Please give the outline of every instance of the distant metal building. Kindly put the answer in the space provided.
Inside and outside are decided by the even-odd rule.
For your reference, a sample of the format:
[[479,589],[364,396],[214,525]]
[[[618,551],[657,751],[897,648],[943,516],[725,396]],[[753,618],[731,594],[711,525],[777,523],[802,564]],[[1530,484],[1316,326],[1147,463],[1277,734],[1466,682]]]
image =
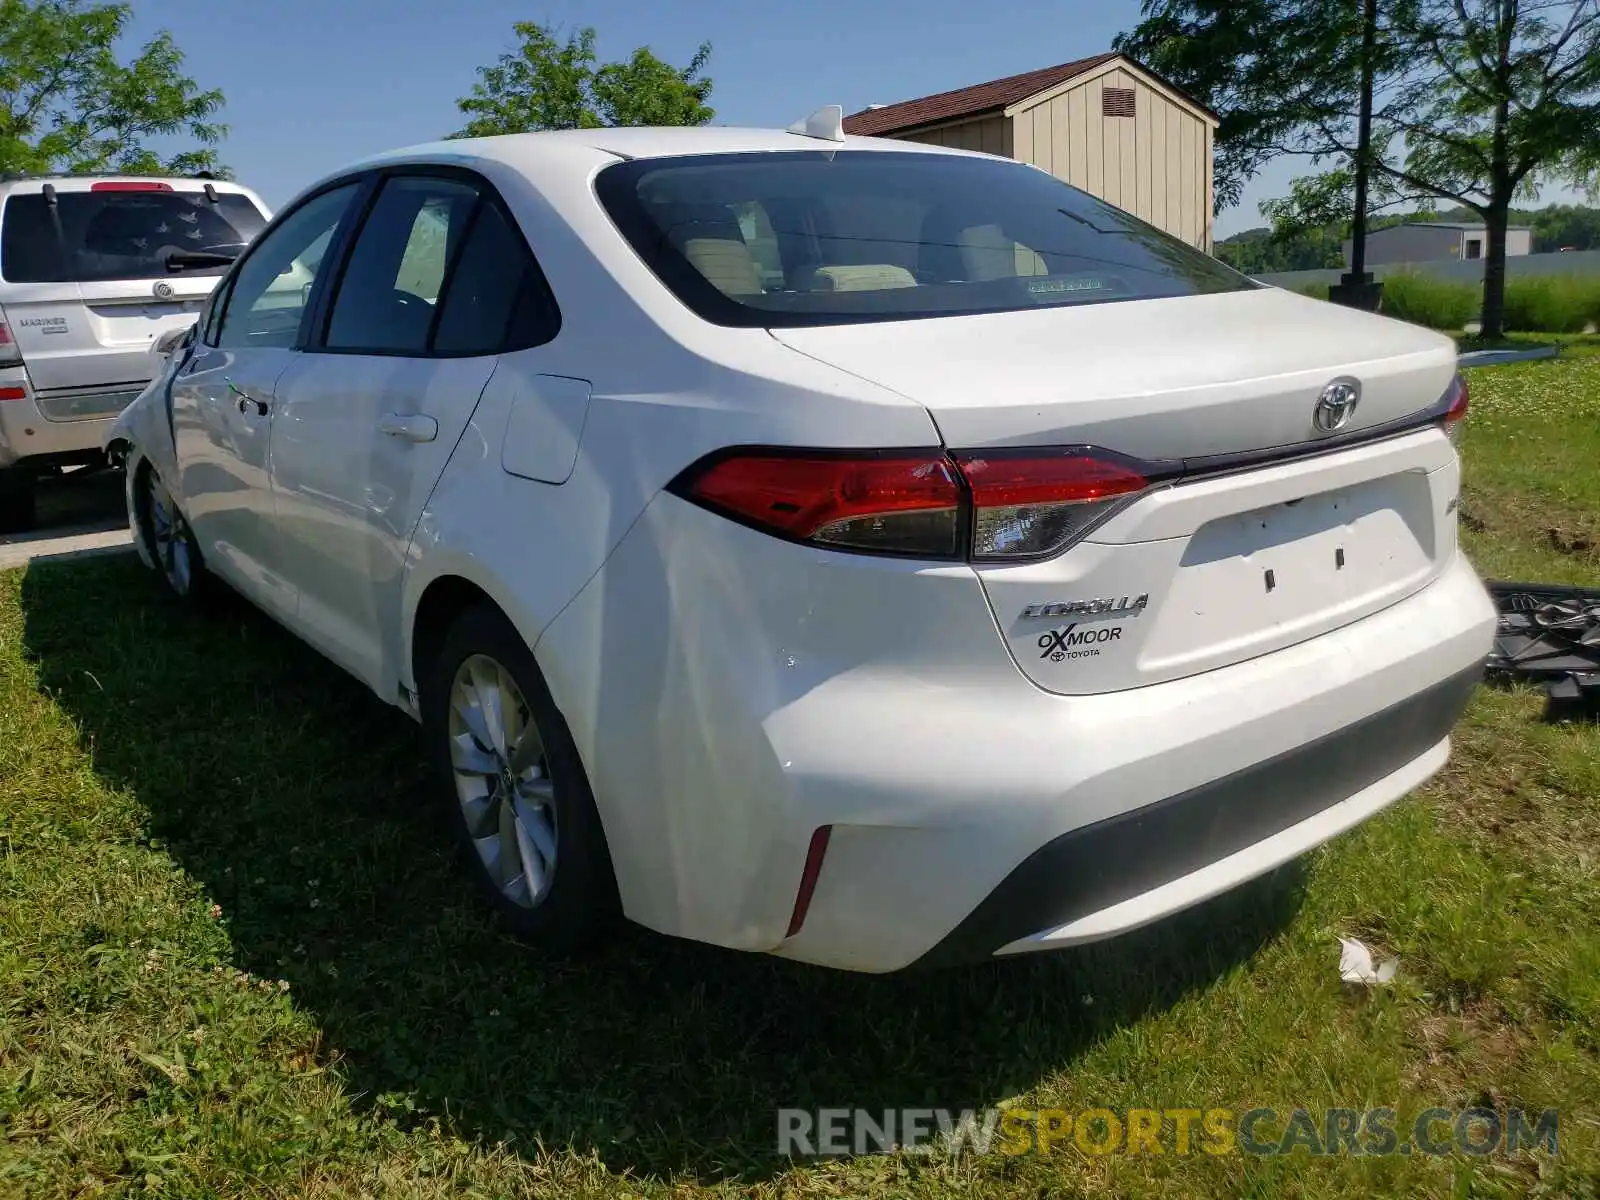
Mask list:
[[845,133],[903,139],[1003,155],[1041,167],[1060,179],[1120,207],[1195,246],[1210,251],[1212,245],[1213,139],[1219,118],[1212,111],[1124,55],[1105,54],[913,100],[870,108],[843,118]]
[[[1418,221],[1396,225],[1369,232],[1366,245],[1366,261],[1368,266],[1388,264],[1453,260],[1465,261],[1484,258],[1487,252],[1487,230],[1483,224]],[[1531,254],[1531,228],[1513,227],[1507,230],[1507,256]],[[1345,263],[1350,264],[1353,243],[1347,239],[1344,243]]]

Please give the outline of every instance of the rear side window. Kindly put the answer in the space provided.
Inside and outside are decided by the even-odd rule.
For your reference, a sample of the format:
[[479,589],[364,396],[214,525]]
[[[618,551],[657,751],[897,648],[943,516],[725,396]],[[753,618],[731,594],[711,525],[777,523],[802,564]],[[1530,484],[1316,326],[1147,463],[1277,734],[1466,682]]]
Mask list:
[[1033,167],[1001,159],[918,153],[844,150],[753,153],[634,160],[608,167],[596,178],[598,198],[641,257],[681,299],[704,318],[726,325],[767,326],[817,325],[956,315],[1243,290],[1257,285],[1199,250]]
[[[0,276],[10,282],[87,282],[128,279],[149,279],[170,276],[165,259],[176,251],[201,251],[238,254],[265,225],[265,217],[246,196],[219,192],[214,203],[202,192],[151,190],[62,191],[56,193],[54,206],[40,193],[11,195],[0,210]],[[220,275],[226,267],[186,269],[184,275]]]
[[461,252],[445,296],[434,337],[433,351],[443,354],[486,354],[535,346],[551,340],[559,328],[559,317],[545,280],[523,240],[495,205],[486,202],[480,209]]

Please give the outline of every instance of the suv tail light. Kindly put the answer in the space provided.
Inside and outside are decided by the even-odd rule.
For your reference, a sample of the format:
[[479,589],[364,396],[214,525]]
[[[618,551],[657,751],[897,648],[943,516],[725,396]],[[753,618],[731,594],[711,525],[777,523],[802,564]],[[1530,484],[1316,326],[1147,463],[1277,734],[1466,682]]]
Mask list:
[[1442,402],[1445,409],[1442,422],[1445,431],[1452,441],[1458,441],[1460,424],[1467,417],[1469,406],[1469,391],[1465,379],[1458,373],[1454,378]]
[[104,181],[91,184],[90,192],[152,192],[157,191],[170,192],[174,190],[170,184],[158,181],[129,181]]
[[938,450],[881,452],[754,450],[717,455],[689,469],[669,488],[676,494],[747,525],[784,538],[830,548],[928,559],[1014,561],[1054,555],[1081,537],[1122,502],[1152,485],[1152,473],[1135,462],[1089,446],[1046,449],[1005,450],[948,455]]
[[13,366],[22,364],[22,356],[3,315],[0,315],[0,366]]

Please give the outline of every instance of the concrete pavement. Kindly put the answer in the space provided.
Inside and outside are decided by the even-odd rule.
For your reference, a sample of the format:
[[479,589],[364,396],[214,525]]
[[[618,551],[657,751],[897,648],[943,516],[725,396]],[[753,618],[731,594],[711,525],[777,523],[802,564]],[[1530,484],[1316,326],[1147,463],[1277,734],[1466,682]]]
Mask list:
[[0,535],[0,569],[19,567],[34,561],[52,561],[131,550],[132,543],[125,519],[122,476],[118,472],[103,471],[90,474],[74,473],[39,483],[37,528],[26,533]]

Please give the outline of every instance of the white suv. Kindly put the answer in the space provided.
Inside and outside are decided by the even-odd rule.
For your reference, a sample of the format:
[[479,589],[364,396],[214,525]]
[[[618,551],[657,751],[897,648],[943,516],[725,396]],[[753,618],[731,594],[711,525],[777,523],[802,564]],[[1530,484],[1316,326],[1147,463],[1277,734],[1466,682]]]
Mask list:
[[141,391],[159,363],[149,352],[159,335],[190,323],[226,266],[265,224],[269,213],[254,192],[233,183],[203,179],[114,176],[33,176],[0,178],[0,529],[26,526],[32,520],[34,479],[60,467],[97,461],[106,427]]
[[838,135],[732,130],[603,129],[448,142],[369,159],[321,182],[288,207],[236,263],[162,376],[120,419],[108,447],[127,456],[129,513],[141,553],[179,597],[220,578],[422,725],[463,855],[486,897],[518,932],[553,946],[591,942],[612,910],[669,934],[868,972],[1048,949],[1132,929],[1272,868],[1390,805],[1440,768],[1493,636],[1495,610],[1455,541],[1459,468],[1450,433],[1468,406],[1448,337],[1253,283],[1198,251],[1031,167],[979,154]]

